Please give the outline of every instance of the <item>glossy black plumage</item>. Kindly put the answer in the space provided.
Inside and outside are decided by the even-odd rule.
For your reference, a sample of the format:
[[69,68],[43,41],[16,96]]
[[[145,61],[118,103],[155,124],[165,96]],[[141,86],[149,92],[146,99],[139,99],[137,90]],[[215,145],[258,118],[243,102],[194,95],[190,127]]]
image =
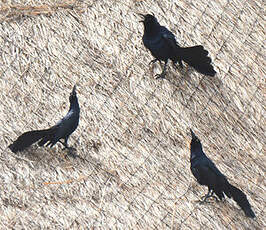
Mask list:
[[142,16],[144,20],[140,21],[144,23],[144,34],[142,39],[145,47],[150,50],[151,54],[156,58],[151,62],[160,61],[164,61],[165,63],[162,73],[161,72],[160,77],[164,77],[167,63],[169,59],[175,64],[178,62],[181,67],[183,67],[182,61],[186,62],[189,65],[196,69],[198,72],[208,76],[215,76],[216,72],[211,64],[211,60],[208,56],[208,51],[204,49],[204,47],[200,45],[196,46],[183,48],[179,46],[175,38],[174,34],[165,27],[160,25],[154,15],[147,14]]
[[254,218],[255,216],[254,212],[252,211],[251,206],[245,194],[239,189],[229,183],[227,179],[219,170],[213,162],[207,157],[203,151],[202,146],[200,141],[191,129],[192,140],[190,146],[191,151],[190,160],[190,168],[192,173],[197,180],[198,183],[202,185],[208,186],[208,193],[205,197],[204,201],[215,193],[219,198],[221,200],[225,198],[225,194],[228,197],[233,199],[242,209],[248,217]]
[[[8,146],[11,151],[15,153],[19,151],[22,151],[34,143],[39,141],[37,145],[42,146],[46,145],[52,147],[59,141],[67,148],[69,148],[67,143],[69,137],[76,129],[78,127],[80,110],[78,100],[76,93],[76,87],[75,85],[69,97],[70,107],[68,113],[62,119],[49,129],[41,130],[37,130],[26,132],[19,136],[13,143]],[[60,139],[64,139],[64,142],[61,142]]]

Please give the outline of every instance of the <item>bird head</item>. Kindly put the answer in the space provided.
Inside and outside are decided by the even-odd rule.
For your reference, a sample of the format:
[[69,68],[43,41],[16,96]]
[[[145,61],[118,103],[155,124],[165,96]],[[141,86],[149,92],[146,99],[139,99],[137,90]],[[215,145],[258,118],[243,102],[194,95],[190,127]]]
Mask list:
[[154,14],[150,15],[152,14],[145,14],[147,15],[142,14],[138,14],[144,19],[139,22],[145,23],[143,24],[145,25],[150,24],[157,23],[157,19],[155,18]]
[[69,98],[70,102],[70,103],[76,99],[77,98],[76,91],[76,85],[74,85],[74,86],[71,93],[70,94]]
[[191,153],[191,159],[195,158],[196,156],[200,156],[200,155],[204,154],[202,149],[202,145],[200,140],[199,139],[192,130],[191,128],[190,130],[192,138],[190,145]]
[[193,141],[197,141],[198,143],[199,139],[198,138],[192,130],[193,129],[190,129],[192,140]]

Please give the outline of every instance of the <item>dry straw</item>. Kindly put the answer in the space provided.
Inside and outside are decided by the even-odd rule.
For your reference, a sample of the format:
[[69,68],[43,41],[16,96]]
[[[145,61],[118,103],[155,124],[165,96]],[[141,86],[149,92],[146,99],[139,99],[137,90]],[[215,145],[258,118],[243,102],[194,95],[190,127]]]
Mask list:
[[[251,1],[234,0],[230,1],[92,1],[7,1],[0,2],[0,122],[0,223],[1,229],[199,229],[264,229],[265,223],[265,58],[263,13],[263,0]],[[154,67],[147,66],[152,57],[144,47],[141,40],[143,28],[136,13],[153,12],[162,24],[168,26],[176,35],[181,46],[201,44],[209,51],[218,74],[215,78],[204,77],[190,69],[179,71],[169,66],[166,80],[155,80],[153,76],[161,70],[157,63]],[[257,216],[255,220],[248,219],[233,201],[228,200],[224,203],[213,203],[202,205],[196,202],[207,189],[198,185],[192,177],[189,167],[189,130],[191,126],[202,141],[206,154],[212,158],[222,172],[226,174],[232,184],[236,185],[246,193]],[[76,82],[81,109],[81,118],[79,126],[68,142],[75,147],[80,158],[74,159],[67,157],[59,144],[51,149],[32,146],[25,152],[14,155],[7,148],[8,144],[24,131],[47,127],[53,124],[67,112],[69,93]]]

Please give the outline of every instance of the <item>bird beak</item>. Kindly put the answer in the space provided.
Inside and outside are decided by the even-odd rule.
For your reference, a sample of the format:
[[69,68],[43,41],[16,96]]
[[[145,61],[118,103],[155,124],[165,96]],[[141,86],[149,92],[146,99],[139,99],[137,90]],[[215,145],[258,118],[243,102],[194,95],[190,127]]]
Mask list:
[[196,136],[192,130],[193,129],[190,129],[191,135],[193,140],[197,138]]
[[75,84],[71,93],[72,95],[76,95],[76,86]]
[[[137,14],[144,19],[145,17],[145,15],[143,14],[139,14],[141,13]],[[143,24],[144,20],[142,20],[138,22],[142,22]]]

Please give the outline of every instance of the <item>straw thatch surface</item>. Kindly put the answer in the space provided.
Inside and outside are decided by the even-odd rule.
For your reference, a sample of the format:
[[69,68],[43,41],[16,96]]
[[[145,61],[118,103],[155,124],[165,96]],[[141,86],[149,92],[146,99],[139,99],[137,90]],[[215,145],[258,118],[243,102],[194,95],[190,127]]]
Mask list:
[[[227,1],[149,1],[134,0],[118,1],[97,1],[8,0],[0,2],[0,123],[0,229],[82,229],[86,227],[96,229],[263,229],[265,225],[265,96],[264,4],[262,0],[250,1],[237,0]],[[203,44],[210,53],[218,73],[212,80],[192,71],[177,71],[169,65],[167,80],[154,80],[154,74],[161,70],[158,64],[148,67],[151,56],[144,48],[141,39],[143,28],[136,13],[154,12],[162,24],[167,25],[175,33],[180,44],[184,46]],[[228,177],[230,181],[246,193],[257,216],[255,220],[248,219],[234,202],[228,199],[225,203],[213,203],[202,205],[196,202],[208,189],[196,184],[189,170],[189,130],[191,126],[203,142],[205,151]],[[51,149],[39,148],[35,145],[16,156],[7,149],[8,144],[24,131],[51,126],[68,111],[68,95],[76,82],[81,109],[80,125],[70,139],[70,144],[76,147],[81,158],[74,159],[67,157],[59,144]]]

